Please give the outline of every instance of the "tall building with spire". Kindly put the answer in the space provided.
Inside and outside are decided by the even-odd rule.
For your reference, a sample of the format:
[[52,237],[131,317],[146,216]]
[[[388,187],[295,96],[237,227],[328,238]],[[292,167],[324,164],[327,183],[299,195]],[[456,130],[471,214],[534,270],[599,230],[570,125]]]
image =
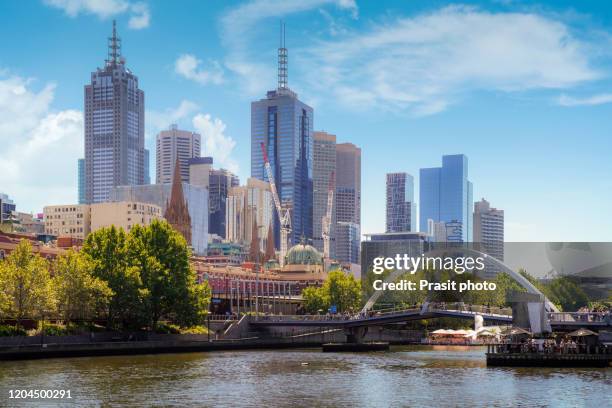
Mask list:
[[113,187],[123,185],[140,185],[145,183],[144,113],[144,92],[139,89],[138,78],[127,68],[125,59],[121,54],[121,40],[117,34],[114,20],[112,36],[108,40],[108,55],[103,68],[99,68],[91,74],[91,82],[84,87],[85,123],[85,202],[92,203],[108,201],[110,191]]
[[[281,25],[281,42],[278,52],[278,84],[275,90],[268,91],[265,98],[251,103],[251,176],[269,182],[264,166],[264,160],[261,148],[262,142],[267,153],[282,207],[290,209],[292,233],[289,238],[290,244],[298,244],[303,236],[310,241],[313,236],[313,109],[298,99],[297,94],[288,88],[288,54],[284,38],[284,27]],[[275,214],[274,230],[276,244],[280,244],[280,227],[278,218]]]
[[177,157],[174,172],[170,198],[169,198],[164,215],[164,217],[170,225],[184,236],[188,244],[191,244],[191,219],[183,191],[179,159]]

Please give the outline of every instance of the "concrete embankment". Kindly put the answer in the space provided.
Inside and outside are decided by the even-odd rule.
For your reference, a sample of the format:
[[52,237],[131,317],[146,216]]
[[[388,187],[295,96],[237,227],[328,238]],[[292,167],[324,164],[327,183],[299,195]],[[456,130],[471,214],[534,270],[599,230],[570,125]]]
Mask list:
[[272,340],[254,339],[244,339],[235,341],[190,341],[186,340],[172,341],[140,341],[118,342],[76,343],[69,344],[47,343],[40,345],[12,346],[0,348],[0,360],[38,359],[43,358],[73,357],[121,355],[153,354],[170,353],[201,352],[224,350],[269,349],[320,347],[321,343],[306,341],[302,342],[277,339]]
[[[86,335],[78,336],[53,336],[10,337],[0,338],[0,360],[35,359],[48,358],[120,355],[201,352],[228,350],[306,348],[320,348],[323,344],[333,342],[346,342],[346,337],[342,330],[333,329],[328,330],[293,331],[282,333],[257,333],[239,330],[240,337],[233,338],[215,339],[215,335],[172,335],[152,334],[127,336],[114,333],[96,333],[95,337]],[[366,335],[363,341],[384,341],[394,344],[420,344],[420,332],[406,331],[382,331]]]

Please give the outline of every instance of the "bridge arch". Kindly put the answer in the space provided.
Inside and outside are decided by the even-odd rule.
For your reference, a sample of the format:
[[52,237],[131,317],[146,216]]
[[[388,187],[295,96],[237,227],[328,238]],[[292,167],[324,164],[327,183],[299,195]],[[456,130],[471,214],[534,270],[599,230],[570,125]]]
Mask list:
[[[544,300],[545,308],[550,312],[560,312],[558,308],[539,290],[527,279],[522,275],[511,268],[503,262],[492,256],[477,250],[469,248],[459,248],[463,252],[475,256],[480,256],[486,258],[487,262],[491,262],[500,268],[501,271],[506,273],[511,277],[531,294],[542,296]],[[373,306],[381,295],[382,295],[383,291],[375,291],[365,304],[361,311],[363,313],[371,310]],[[385,280],[385,282],[393,282],[400,276],[406,272],[403,270],[394,270]],[[423,256],[434,256],[438,254],[443,254],[448,252],[448,248],[442,249],[433,249],[423,254]]]

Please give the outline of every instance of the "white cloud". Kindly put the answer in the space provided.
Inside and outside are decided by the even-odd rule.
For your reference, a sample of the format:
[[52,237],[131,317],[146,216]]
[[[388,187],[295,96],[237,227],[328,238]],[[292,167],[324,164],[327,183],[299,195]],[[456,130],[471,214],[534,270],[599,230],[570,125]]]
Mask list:
[[275,83],[274,78],[275,72],[272,64],[268,65],[257,61],[257,59],[261,60],[261,55],[255,56],[250,46],[255,36],[255,31],[260,27],[264,27],[268,33],[271,26],[267,24],[259,24],[263,20],[273,18],[279,18],[297,13],[315,10],[328,6],[334,6],[339,9],[350,13],[354,19],[358,14],[358,8],[354,0],[253,0],[234,8],[222,17],[220,24],[222,40],[229,53],[223,64],[240,79],[242,89],[250,96],[259,95]]
[[148,5],[145,3],[134,3],[130,8],[133,14],[130,18],[128,22],[128,27],[137,30],[142,29],[148,27],[150,24],[150,11]]
[[612,94],[609,93],[605,94],[601,94],[580,98],[573,97],[563,94],[558,98],[557,103],[562,106],[568,107],[579,106],[592,106],[604,104],[612,103]]
[[140,2],[134,3],[124,0],[44,0],[44,4],[63,10],[66,15],[73,18],[83,14],[94,15],[101,19],[104,19],[125,13],[130,13],[130,18],[128,24],[129,28],[137,30],[148,27],[150,22],[150,12],[147,4]]
[[162,112],[156,111],[147,111],[146,115],[147,137],[152,136],[161,130],[166,129],[172,124],[177,123],[186,118],[190,117],[199,109],[199,105],[189,100],[182,100],[178,106],[174,108],[168,108]]
[[308,85],[315,93],[330,92],[339,100],[352,107],[377,106],[382,108],[408,110],[416,115],[427,115],[442,111],[465,93],[474,90],[511,92],[538,89],[556,89],[565,88],[600,77],[599,73],[591,67],[588,47],[572,35],[569,28],[561,22],[536,14],[512,13],[492,13],[469,7],[450,6],[431,13],[409,18],[401,18],[374,26],[370,31],[351,34],[336,40],[322,42],[308,49],[297,64],[305,67]]
[[41,211],[44,205],[56,203],[76,203],[77,167],[77,159],[83,156],[83,113],[75,110],[67,110],[56,112],[51,110],[55,86],[49,83],[38,91],[33,90],[34,80],[14,76],[0,77],[0,140],[2,144],[0,151],[0,184],[3,192],[14,198],[20,211]]
[[175,72],[187,79],[192,80],[202,85],[206,85],[210,83],[220,85],[223,81],[223,72],[219,63],[213,60],[209,69],[200,68],[202,61],[191,54],[182,54],[175,62]]
[[191,129],[202,136],[202,156],[212,156],[217,167],[223,167],[237,173],[239,169],[238,162],[231,156],[236,143],[234,139],[226,134],[226,125],[220,118],[213,118],[210,114],[199,112],[200,106],[193,102],[188,100],[182,100],[178,106],[161,111],[146,111],[147,133],[148,139],[160,131],[168,128],[170,124],[183,122],[183,126],[179,125],[181,129],[191,126]]
[[223,167],[237,174],[239,170],[238,163],[230,156],[236,144],[232,137],[225,135],[226,125],[220,118],[212,118],[210,114],[205,114],[199,113],[193,118],[192,122],[195,129],[202,137],[203,143],[203,147],[202,156],[212,156],[218,167]]

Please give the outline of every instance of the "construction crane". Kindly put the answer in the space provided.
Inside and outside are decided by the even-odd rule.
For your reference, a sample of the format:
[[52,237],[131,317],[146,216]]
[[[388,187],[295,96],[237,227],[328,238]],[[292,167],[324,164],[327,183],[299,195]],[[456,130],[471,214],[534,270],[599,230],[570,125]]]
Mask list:
[[332,212],[333,205],[334,191],[335,172],[331,171],[328,189],[327,208],[326,213],[322,218],[322,233],[324,248],[324,259],[329,260],[330,258],[330,236],[331,232]]
[[280,250],[279,263],[281,267],[284,266],[285,258],[287,251],[289,234],[291,234],[291,220],[289,208],[283,209],[278,195],[273,174],[268,158],[268,156],[263,141],[260,145],[262,150],[264,161],[264,165],[270,185],[274,203],[279,218],[280,226]]

